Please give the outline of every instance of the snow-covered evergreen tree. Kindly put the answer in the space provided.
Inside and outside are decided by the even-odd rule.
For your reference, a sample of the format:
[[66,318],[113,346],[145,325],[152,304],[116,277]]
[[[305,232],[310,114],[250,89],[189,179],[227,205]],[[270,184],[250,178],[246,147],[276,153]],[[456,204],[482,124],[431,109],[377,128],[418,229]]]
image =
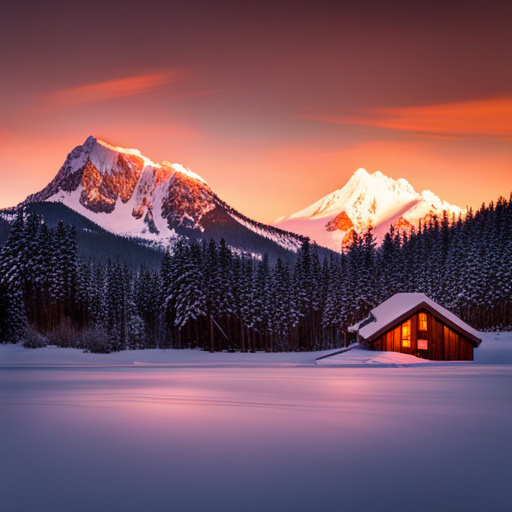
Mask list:
[[20,210],[10,230],[9,236],[0,253],[0,342],[7,343],[16,343],[23,340],[27,330],[27,319],[24,298],[25,279],[23,274],[24,254],[26,247],[26,241],[23,236],[25,226],[23,212]]

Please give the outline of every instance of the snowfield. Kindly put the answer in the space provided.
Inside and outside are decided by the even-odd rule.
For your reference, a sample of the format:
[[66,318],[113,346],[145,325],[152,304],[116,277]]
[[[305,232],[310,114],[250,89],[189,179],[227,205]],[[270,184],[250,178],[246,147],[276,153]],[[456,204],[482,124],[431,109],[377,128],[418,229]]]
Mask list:
[[44,511],[65,512],[141,511],[336,511],[360,512],[509,511],[512,443],[512,333],[484,333],[482,344],[475,352],[474,363],[442,363],[394,359],[401,354],[366,352],[356,348],[336,357],[344,362],[314,364],[322,353],[248,354],[210,353],[190,350],[138,351],[104,355],[84,354],[77,350],[52,348],[32,350],[16,346],[0,345],[0,509],[10,512]]
[[349,366],[361,364],[366,366],[377,365],[399,366],[410,365],[446,366],[456,364],[512,364],[512,333],[478,333],[482,338],[482,343],[474,352],[474,362],[452,362],[430,361],[405,354],[390,352],[369,351],[361,349],[355,349],[323,359],[318,359],[331,353],[336,354],[340,349],[313,352],[249,353],[237,353],[217,352],[213,354],[200,350],[154,349],[125,351],[108,354],[90,354],[78,349],[47,347],[39,349],[27,349],[20,345],[10,345],[0,344],[0,366],[57,366],[120,365],[177,366],[181,365],[216,366],[267,366],[326,365]]
[[51,366],[96,365],[138,365],[177,366],[181,365],[194,366],[240,366],[307,365],[314,365],[316,357],[336,351],[290,353],[239,353],[216,352],[212,354],[206,351],[199,350],[157,349],[124,351],[107,354],[97,354],[85,353],[81,350],[55,347],[48,347],[34,350],[25,348],[20,345],[0,345],[0,365],[25,365],[30,366],[47,365]]

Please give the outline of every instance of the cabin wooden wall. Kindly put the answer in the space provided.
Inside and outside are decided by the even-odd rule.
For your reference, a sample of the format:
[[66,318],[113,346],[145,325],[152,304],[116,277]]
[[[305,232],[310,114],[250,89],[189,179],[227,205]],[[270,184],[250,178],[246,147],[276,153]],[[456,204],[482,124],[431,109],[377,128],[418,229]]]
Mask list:
[[401,336],[401,324],[385,333],[370,345],[375,350],[394,351],[409,354],[431,360],[473,360],[473,346],[470,341],[465,338],[454,331],[429,312],[427,312],[427,330],[428,350],[419,350],[417,341],[418,337],[419,311],[411,317],[403,321],[411,320],[411,347],[403,347]]

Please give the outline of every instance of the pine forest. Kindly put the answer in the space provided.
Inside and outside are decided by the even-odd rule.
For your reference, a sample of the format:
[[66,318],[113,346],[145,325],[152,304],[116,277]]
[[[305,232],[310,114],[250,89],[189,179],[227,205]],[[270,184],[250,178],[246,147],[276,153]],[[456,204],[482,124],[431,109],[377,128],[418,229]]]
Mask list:
[[321,258],[315,246],[306,240],[293,263],[279,259],[272,267],[267,256],[258,259],[232,251],[224,242],[179,243],[163,256],[160,269],[143,266],[135,268],[121,261],[112,261],[105,264],[80,258],[75,230],[62,222],[55,228],[49,228],[37,214],[19,212],[0,254],[0,341],[7,343],[23,342],[28,348],[51,345],[75,347],[91,352],[109,352],[130,349],[163,348],[194,348],[219,351],[297,351],[335,348],[347,343],[347,328],[367,315],[370,309],[398,292],[422,292],[479,330],[510,330],[512,323],[512,200],[501,199],[468,214],[463,218],[451,219],[445,214],[408,233],[389,232],[381,245],[377,245],[371,229],[362,236],[354,235],[352,245],[342,253]]

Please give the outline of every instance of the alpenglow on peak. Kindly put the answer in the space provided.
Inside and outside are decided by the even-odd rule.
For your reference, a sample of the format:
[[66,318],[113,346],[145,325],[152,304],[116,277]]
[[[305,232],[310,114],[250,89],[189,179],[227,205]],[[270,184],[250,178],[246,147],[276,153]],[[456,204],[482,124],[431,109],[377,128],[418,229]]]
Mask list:
[[354,231],[360,234],[371,228],[380,243],[391,227],[402,230],[417,229],[419,222],[427,222],[435,216],[441,217],[445,210],[450,217],[464,213],[461,209],[444,201],[428,190],[418,193],[408,181],[402,178],[395,180],[378,171],[372,174],[360,167],[343,187],[329,194],[307,207],[293,214],[277,219],[274,225],[283,229],[292,231],[308,237],[320,245],[339,251],[351,243]]
[[236,211],[218,197],[203,178],[183,165],[166,161],[155,163],[138,150],[118,147],[89,135],[84,144],[73,149],[53,180],[41,191],[28,197],[22,204],[40,202],[61,203],[110,232],[119,235],[138,239],[164,247],[172,246],[179,239],[208,239],[212,237],[218,240],[223,238],[236,249],[258,254],[266,252],[297,251],[302,243],[302,237],[251,220]]

